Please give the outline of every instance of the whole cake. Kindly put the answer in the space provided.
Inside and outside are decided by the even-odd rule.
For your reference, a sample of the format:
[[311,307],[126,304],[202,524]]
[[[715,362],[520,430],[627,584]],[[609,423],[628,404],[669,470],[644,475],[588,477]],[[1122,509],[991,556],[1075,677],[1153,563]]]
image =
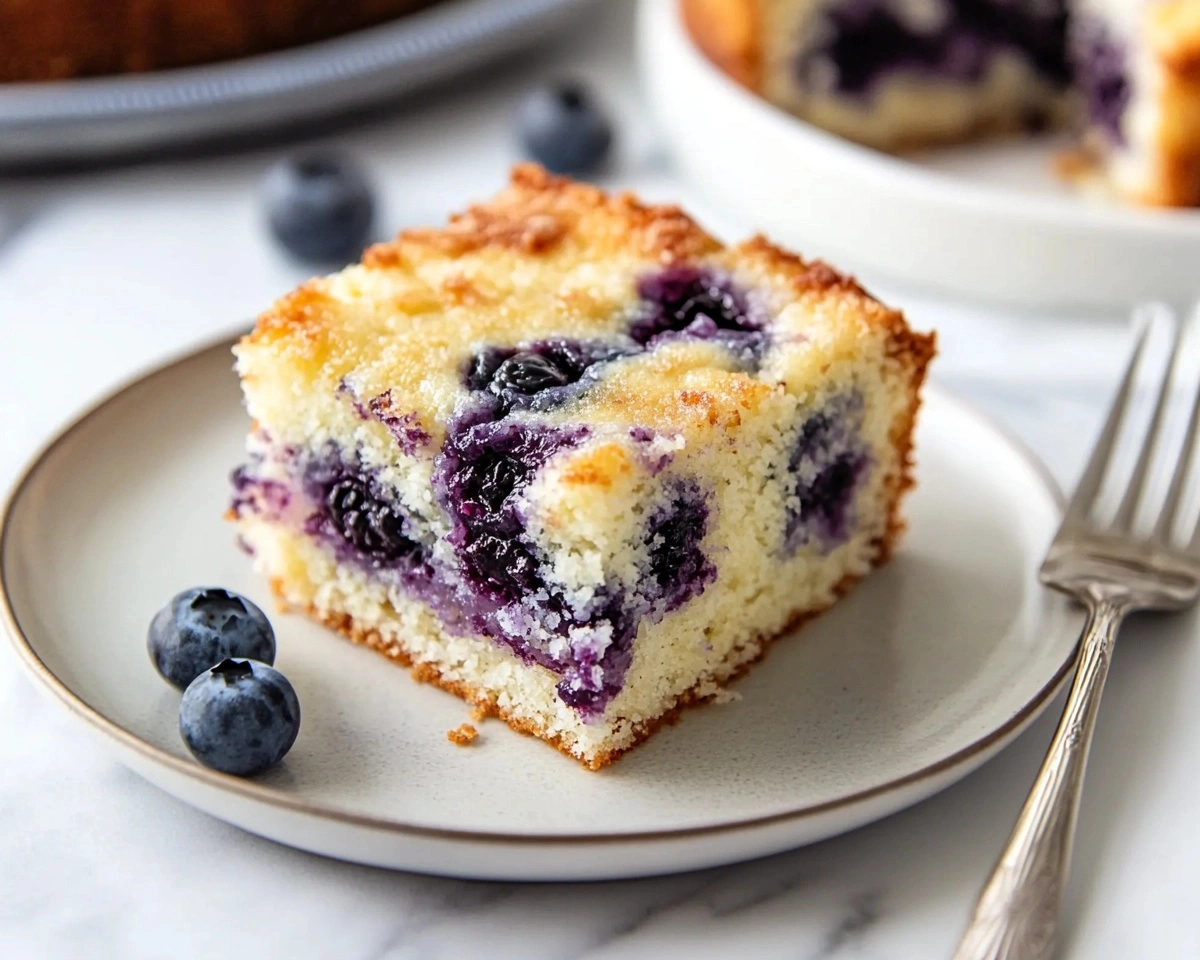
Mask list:
[[649,206],[522,165],[499,196],[452,219],[447,228],[412,230],[368,251],[362,264],[305,285],[269,309],[235,349],[251,426],[248,462],[235,472],[232,514],[246,548],[283,602],[412,668],[416,678],[433,682],[597,769],[639,742],[686,704],[712,697],[788,627],[824,609],[891,551],[902,528],[900,500],[911,483],[910,450],[921,385],[934,343],[825,263],[805,261],[758,238],[725,248],[675,207]]
[[1200,206],[1200,0],[707,0],[679,0],[687,27],[701,49],[730,76],[811,123],[861,143],[889,151],[968,140],[978,135],[1074,124],[1087,128],[1083,140],[1092,164],[1090,182],[1100,181],[1118,195],[1142,203],[1169,206]]
[[315,41],[370,26],[429,4],[435,0],[279,0],[0,0],[0,82],[45,81],[87,76],[152,71],[200,64],[267,52]]

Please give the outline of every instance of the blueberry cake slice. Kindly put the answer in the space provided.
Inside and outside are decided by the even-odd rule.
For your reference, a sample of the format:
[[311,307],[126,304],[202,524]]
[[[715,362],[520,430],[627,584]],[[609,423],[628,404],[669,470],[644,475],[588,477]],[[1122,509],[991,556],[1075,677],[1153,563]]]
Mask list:
[[970,140],[977,135],[1073,125],[1085,127],[1084,183],[1139,203],[1166,206],[1200,206],[1200,0],[678,0],[687,29],[703,52],[733,78],[810,123],[866,145],[890,151]]
[[1071,52],[1087,114],[1086,147],[1102,184],[1121,196],[1146,204],[1168,206],[1200,206],[1200,0],[1171,0],[1149,4],[1141,0],[1081,0],[1071,24]]
[[523,166],[495,199],[452,219],[447,228],[413,230],[368,251],[362,264],[308,283],[273,306],[235,349],[252,426],[248,461],[234,473],[233,516],[242,542],[283,602],[346,634],[596,769],[652,733],[681,706],[711,697],[790,625],[825,608],[890,552],[901,530],[900,499],[910,484],[910,447],[920,388],[934,342],[824,263],[804,261],[758,238],[726,249],[675,208],[647,206]]
[[735,79],[813,124],[866,145],[891,150],[962,141],[979,134],[1019,131],[1061,122],[1071,113],[1070,72],[1066,50],[1067,0],[680,0],[686,25],[701,49]]

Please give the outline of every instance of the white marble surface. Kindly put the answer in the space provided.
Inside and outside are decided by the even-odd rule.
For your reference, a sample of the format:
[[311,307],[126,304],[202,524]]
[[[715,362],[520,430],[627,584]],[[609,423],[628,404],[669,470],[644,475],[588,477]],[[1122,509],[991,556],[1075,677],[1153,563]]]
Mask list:
[[[319,859],[241,833],[161,794],[112,761],[67,717],[34,691],[6,647],[0,655],[0,958],[331,958],[437,958],[753,958],[931,960],[947,956],[972,900],[1019,807],[1053,727],[1049,715],[986,768],[927,803],[854,834],[764,861],[678,877],[612,884],[539,886],[469,883],[382,872]],[[279,148],[259,148],[240,155],[155,163],[118,171],[0,181],[0,481],[6,484],[43,436],[98,393],[160,356],[242,322],[301,276],[264,239],[255,202],[257,176]],[[1120,649],[1099,726],[1080,828],[1063,956],[1084,960],[1188,960],[1200,957],[1198,796],[1200,789],[1200,633],[1193,619],[1135,624]],[[674,178],[639,99],[629,51],[628,5],[620,1],[585,19],[569,41],[330,138],[363,157],[380,182],[387,228],[440,220],[448,209],[492,191],[515,154],[508,119],[514,98],[531,79],[569,72],[590,78],[620,121],[620,157],[607,181],[687,203],[718,232],[734,235],[754,228],[707,206]],[[997,414],[1042,455],[1061,482],[1069,485],[1081,461],[1121,358],[1126,334],[1118,317],[1014,316],[1002,310],[947,302],[868,276],[877,291],[907,308],[914,324],[940,328],[943,351],[934,376]],[[33,214],[7,237],[4,216]]]

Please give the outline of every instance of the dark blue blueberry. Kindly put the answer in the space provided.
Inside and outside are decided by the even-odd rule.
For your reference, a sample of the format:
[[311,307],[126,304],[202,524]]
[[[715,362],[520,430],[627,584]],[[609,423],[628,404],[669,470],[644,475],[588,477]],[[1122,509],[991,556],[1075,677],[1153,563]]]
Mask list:
[[396,508],[374,496],[363,477],[347,476],[332,484],[324,498],[334,530],[352,547],[372,560],[382,563],[393,563],[399,560],[415,558],[422,550],[421,544],[406,535],[404,518]]
[[473,357],[464,378],[467,389],[474,391],[482,391],[488,389],[497,370],[505,361],[514,355],[517,351],[511,348],[487,347]]
[[300,727],[300,705],[292,685],[280,672],[264,663],[251,660],[226,659],[195,679],[185,691],[180,704],[180,733],[189,750],[204,765],[229,774],[244,776],[256,774],[279,762],[293,745]]
[[358,257],[370,237],[374,213],[374,202],[370,186],[364,172],[349,159],[334,154],[312,153],[283,159],[269,170],[263,182],[264,202],[269,225],[273,235],[290,254],[304,261],[322,264],[343,264]]
[[272,627],[261,609],[240,595],[218,588],[195,588],[178,594],[154,616],[148,631],[147,646],[151,659],[159,673],[177,688],[184,689],[198,676],[227,657],[251,658],[269,664],[274,662],[276,647]]
[[497,394],[509,389],[524,394],[534,394],[553,387],[566,385],[571,379],[570,375],[556,364],[551,358],[527,351],[518,353],[504,361],[496,370],[488,387]]
[[790,554],[803,545],[815,541],[827,549],[842,542],[848,534],[851,517],[850,510],[859,483],[869,470],[870,460],[858,434],[862,416],[862,399],[856,394],[834,398],[823,409],[808,418],[799,429],[796,441],[789,457],[787,485],[796,505],[789,507],[785,522],[785,551]]
[[653,515],[648,523],[646,539],[651,546],[649,570],[651,583],[643,584],[643,593],[652,601],[663,600],[668,611],[675,609],[691,598],[699,595],[716,576],[716,569],[699,546],[706,532],[709,511],[699,487],[690,481],[678,484],[672,504],[668,508]]
[[528,409],[541,412],[556,408],[577,397],[596,379],[603,364],[639,351],[631,342],[585,341],[553,339],[531,343],[517,348],[487,347],[474,357],[465,375],[466,386],[472,391],[486,391],[494,396],[498,405],[487,419],[498,419],[514,409]]
[[494,602],[512,602],[543,585],[536,559],[520,538],[524,528],[514,497],[555,452],[579,442],[588,434],[584,427],[561,429],[507,420],[493,423],[463,421],[452,424],[436,466],[436,482],[442,501],[455,523],[449,540],[458,550],[468,585]]
[[642,277],[638,284],[638,295],[643,302],[630,328],[630,335],[636,343],[653,347],[662,338],[680,337],[720,342],[751,368],[756,366],[767,346],[768,338],[760,318],[752,316],[744,294],[727,278],[706,270],[684,265],[668,267]]
[[518,108],[517,119],[519,136],[527,154],[554,173],[567,174],[583,174],[597,169],[606,158],[612,142],[612,134],[609,122],[582,86],[574,82],[536,88],[528,94]]

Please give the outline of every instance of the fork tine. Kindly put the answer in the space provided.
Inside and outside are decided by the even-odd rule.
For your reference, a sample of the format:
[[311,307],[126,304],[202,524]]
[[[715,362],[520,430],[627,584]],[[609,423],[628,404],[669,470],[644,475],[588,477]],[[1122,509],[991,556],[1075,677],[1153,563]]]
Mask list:
[[[1112,521],[1112,527],[1119,530],[1128,530],[1131,526],[1134,515],[1143,495],[1153,456],[1158,444],[1162,426],[1173,387],[1178,379],[1182,358],[1182,345],[1187,324],[1180,322],[1174,324],[1171,352],[1159,386],[1153,414],[1126,489]],[[1172,315],[1164,306],[1151,307],[1156,315],[1167,321]]]
[[1105,423],[1064,517],[1064,524],[1084,519],[1090,510],[1102,483],[1106,470],[1132,390],[1136,374],[1148,337],[1150,325],[1144,315],[1139,315],[1135,345],[1119,388],[1111,406]]
[[[1183,497],[1190,466],[1200,446],[1200,383],[1197,383],[1185,433],[1185,438],[1153,535],[1156,541],[1163,544],[1170,543],[1172,530],[1179,524],[1183,507]],[[1191,324],[1181,324],[1181,328],[1189,326],[1200,336],[1200,305],[1194,310]],[[1200,521],[1191,541],[1192,549],[1200,547]]]

